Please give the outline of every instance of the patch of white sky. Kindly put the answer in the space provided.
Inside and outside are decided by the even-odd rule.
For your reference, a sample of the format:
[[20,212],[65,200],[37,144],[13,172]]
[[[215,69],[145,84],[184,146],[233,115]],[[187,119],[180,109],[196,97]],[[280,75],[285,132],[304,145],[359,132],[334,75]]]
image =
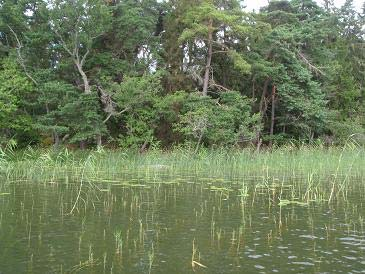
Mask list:
[[[255,11],[259,11],[260,8],[267,5],[269,1],[267,0],[247,0],[243,2],[246,6],[246,9],[250,11],[255,10]],[[355,0],[353,1],[354,5],[358,11],[361,11],[365,0]],[[344,4],[345,0],[335,0],[334,2],[337,8],[341,7]],[[317,0],[318,3],[321,4],[325,1],[322,0]]]

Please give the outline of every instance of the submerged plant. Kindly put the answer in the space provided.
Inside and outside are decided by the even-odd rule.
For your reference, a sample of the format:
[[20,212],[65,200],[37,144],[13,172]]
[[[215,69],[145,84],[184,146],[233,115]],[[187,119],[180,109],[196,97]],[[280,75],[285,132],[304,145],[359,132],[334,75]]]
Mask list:
[[199,267],[206,268],[208,267],[199,262],[200,260],[200,253],[198,253],[198,251],[197,247],[195,243],[195,239],[194,238],[192,245],[192,255],[191,264],[194,271],[197,266]]
[[114,233],[116,248],[116,252],[121,258],[122,256],[123,248],[123,244],[122,231],[117,231]]

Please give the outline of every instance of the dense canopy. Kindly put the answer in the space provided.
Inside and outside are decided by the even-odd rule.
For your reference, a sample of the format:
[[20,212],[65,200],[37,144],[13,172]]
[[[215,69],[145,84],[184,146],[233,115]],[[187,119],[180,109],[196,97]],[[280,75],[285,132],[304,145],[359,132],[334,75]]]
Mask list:
[[364,140],[365,124],[365,3],[362,11],[355,10],[352,0],[346,0],[342,7],[336,8],[328,0],[323,7],[312,0],[272,1],[258,13],[247,12],[239,0],[173,0],[167,1],[147,0],[0,0],[0,146],[12,142],[20,147],[31,145],[45,146],[60,145],[92,147],[99,145],[145,150],[149,148],[169,148],[174,146],[211,147],[236,147],[281,144],[288,142],[338,144],[351,139]]

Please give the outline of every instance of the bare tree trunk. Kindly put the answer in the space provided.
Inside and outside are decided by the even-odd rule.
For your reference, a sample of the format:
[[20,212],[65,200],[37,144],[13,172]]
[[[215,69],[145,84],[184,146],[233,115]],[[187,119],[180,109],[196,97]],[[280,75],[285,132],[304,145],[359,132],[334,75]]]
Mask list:
[[255,93],[256,89],[255,82],[255,78],[253,78],[252,81],[252,100],[254,100],[256,96]]
[[314,138],[315,132],[313,131],[310,132],[310,136],[309,140],[310,144],[312,144],[314,140]]
[[89,82],[89,80],[86,74],[83,69],[82,64],[76,60],[74,60],[74,62],[82,78],[84,85],[84,93],[86,94],[90,94],[91,92],[91,88]]
[[[261,122],[262,122],[264,115],[267,109],[267,105],[265,101],[268,93],[268,89],[271,79],[269,78],[268,77],[265,81],[261,98],[259,106],[259,110]],[[261,134],[261,130],[259,127],[256,133],[256,137],[257,151],[259,151],[262,144]]]
[[54,129],[53,131],[53,136],[54,144],[54,148],[56,149],[58,148],[60,143],[60,139],[58,134]]
[[[82,55],[80,55],[79,50],[79,43],[74,42],[74,46],[73,48],[69,48],[67,44],[64,40],[62,36],[58,31],[57,29],[53,29],[54,33],[58,36],[61,42],[61,44],[68,54],[69,54],[77,68],[77,69],[81,76],[84,84],[84,93],[89,94],[91,93],[91,90],[88,77],[87,76],[83,69],[83,67],[88,56],[90,52],[90,48],[86,48],[86,52]],[[78,30],[76,26],[75,27],[75,38],[77,42],[78,40]],[[92,41],[95,37],[90,40]]]
[[261,148],[262,143],[262,139],[260,138],[257,143],[256,149],[256,153],[259,153]]
[[149,142],[148,140],[144,140],[146,141],[144,142],[139,150],[139,154],[140,152],[141,154],[146,152],[147,146]]
[[213,20],[211,19],[209,20],[208,33],[208,51],[206,65],[204,77],[203,82],[203,89],[202,93],[204,97],[205,96],[208,94],[208,89],[210,77],[211,62],[212,58],[213,51],[212,47],[213,39]]
[[101,134],[97,134],[96,139],[97,146],[99,149],[102,145],[102,138]]
[[276,86],[274,85],[272,89],[272,100],[271,98],[272,104],[271,117],[270,134],[270,148],[273,144],[274,129],[275,123],[275,109],[276,91]]
[[265,104],[265,100],[267,96],[268,92],[268,88],[271,80],[270,78],[267,78],[265,81],[263,89],[263,91],[260,102],[259,110],[262,118],[267,109],[267,105]]
[[80,141],[80,149],[83,150],[85,149],[86,145],[86,144],[85,140],[81,140],[83,141]]
[[[84,93],[87,94],[91,94],[91,88],[89,82],[89,80],[86,74],[83,69],[83,64],[85,60],[85,58],[83,58],[80,62],[80,58],[78,56],[73,60],[82,78],[84,85]],[[101,135],[97,135],[96,137],[97,147],[101,146]],[[85,141],[83,140],[81,141],[80,142],[80,149],[83,150],[85,149]],[[83,56],[86,57],[87,55]]]
[[199,148],[201,144],[203,136],[203,132],[202,131],[199,137],[197,145],[194,153],[197,154],[199,150]]

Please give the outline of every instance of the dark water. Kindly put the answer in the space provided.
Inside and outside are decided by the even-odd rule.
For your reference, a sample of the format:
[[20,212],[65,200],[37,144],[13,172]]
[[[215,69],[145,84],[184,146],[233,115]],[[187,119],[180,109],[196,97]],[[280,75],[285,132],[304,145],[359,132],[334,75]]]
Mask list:
[[250,187],[247,193],[240,183],[232,183],[229,189],[222,188],[225,182],[211,180],[207,182],[193,178],[171,182],[166,179],[163,183],[135,181],[127,185],[100,184],[92,186],[85,184],[80,190],[76,184],[41,184],[17,183],[1,188],[0,203],[0,273],[365,273],[365,209],[363,193],[358,191],[348,192],[346,198],[336,200],[330,205],[326,202],[312,202],[307,205],[295,204],[279,206],[276,189],[256,189],[255,194]]

